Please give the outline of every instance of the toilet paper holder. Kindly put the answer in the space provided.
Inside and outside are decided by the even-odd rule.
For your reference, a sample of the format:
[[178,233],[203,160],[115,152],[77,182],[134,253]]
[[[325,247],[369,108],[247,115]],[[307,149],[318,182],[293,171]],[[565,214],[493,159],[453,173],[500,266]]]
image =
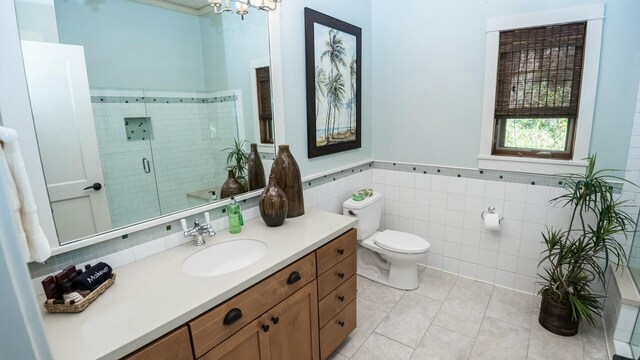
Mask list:
[[[496,208],[493,206],[489,206],[487,210],[482,212],[481,215],[482,220],[484,220],[487,213],[492,214],[493,214],[496,212]],[[500,223],[504,218],[505,217],[500,217],[499,220]]]

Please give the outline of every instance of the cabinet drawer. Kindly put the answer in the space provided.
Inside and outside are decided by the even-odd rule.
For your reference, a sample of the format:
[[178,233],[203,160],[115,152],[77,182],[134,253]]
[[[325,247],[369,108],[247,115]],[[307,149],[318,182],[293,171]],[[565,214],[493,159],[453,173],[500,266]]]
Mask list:
[[322,274],[334,266],[339,262],[343,260],[356,251],[357,245],[356,229],[351,229],[316,251],[318,275]]
[[351,276],[348,280],[319,302],[319,322],[321,327],[331,320],[336,314],[346,307],[346,305],[356,298],[357,287],[356,276]]
[[348,304],[342,312],[341,312],[324,326],[320,329],[320,341],[321,359],[323,360],[327,358],[347,337],[356,327],[356,304],[357,300],[354,300]]
[[347,280],[356,273],[357,265],[357,257],[355,253],[353,253],[344,260],[333,267],[318,277],[318,298],[322,299]]
[[[316,270],[315,257],[312,253],[283,269],[247,290],[199,317],[189,323],[195,356],[200,357],[215,346],[251,322],[266,311],[316,278]],[[226,326],[224,322],[228,314],[228,319]]]
[[193,360],[194,358],[191,348],[191,344],[188,330],[186,326],[184,326],[161,338],[130,355],[126,356],[125,359],[130,360]]

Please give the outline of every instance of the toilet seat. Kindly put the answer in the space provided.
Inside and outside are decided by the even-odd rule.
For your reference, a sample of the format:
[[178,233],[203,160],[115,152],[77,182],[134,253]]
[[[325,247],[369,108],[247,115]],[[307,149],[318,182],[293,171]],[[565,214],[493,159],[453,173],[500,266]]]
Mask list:
[[384,230],[373,239],[373,243],[381,248],[392,252],[408,254],[417,254],[427,252],[430,247],[430,243],[426,240],[413,234],[391,230]]

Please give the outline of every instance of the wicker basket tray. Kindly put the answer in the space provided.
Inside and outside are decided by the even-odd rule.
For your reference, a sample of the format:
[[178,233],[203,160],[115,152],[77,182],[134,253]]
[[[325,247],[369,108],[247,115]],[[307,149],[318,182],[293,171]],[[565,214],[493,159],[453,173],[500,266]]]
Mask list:
[[106,281],[88,295],[82,300],[72,305],[62,304],[52,304],[45,302],[44,305],[48,312],[55,313],[76,313],[81,312],[84,310],[103,293],[114,283],[116,278],[116,274],[112,274],[111,278]]

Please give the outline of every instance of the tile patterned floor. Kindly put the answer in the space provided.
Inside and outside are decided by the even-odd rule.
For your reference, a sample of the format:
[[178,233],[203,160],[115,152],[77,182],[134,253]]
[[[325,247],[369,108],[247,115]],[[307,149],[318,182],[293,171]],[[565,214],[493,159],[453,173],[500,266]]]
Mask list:
[[498,287],[427,268],[420,276],[421,287],[413,291],[401,291],[358,277],[358,327],[330,358],[334,360],[355,359],[377,360],[464,359],[585,360],[607,360],[605,340],[602,325],[593,327],[583,326],[577,336],[567,338],[555,335],[542,328],[536,321],[540,303],[537,297]]

